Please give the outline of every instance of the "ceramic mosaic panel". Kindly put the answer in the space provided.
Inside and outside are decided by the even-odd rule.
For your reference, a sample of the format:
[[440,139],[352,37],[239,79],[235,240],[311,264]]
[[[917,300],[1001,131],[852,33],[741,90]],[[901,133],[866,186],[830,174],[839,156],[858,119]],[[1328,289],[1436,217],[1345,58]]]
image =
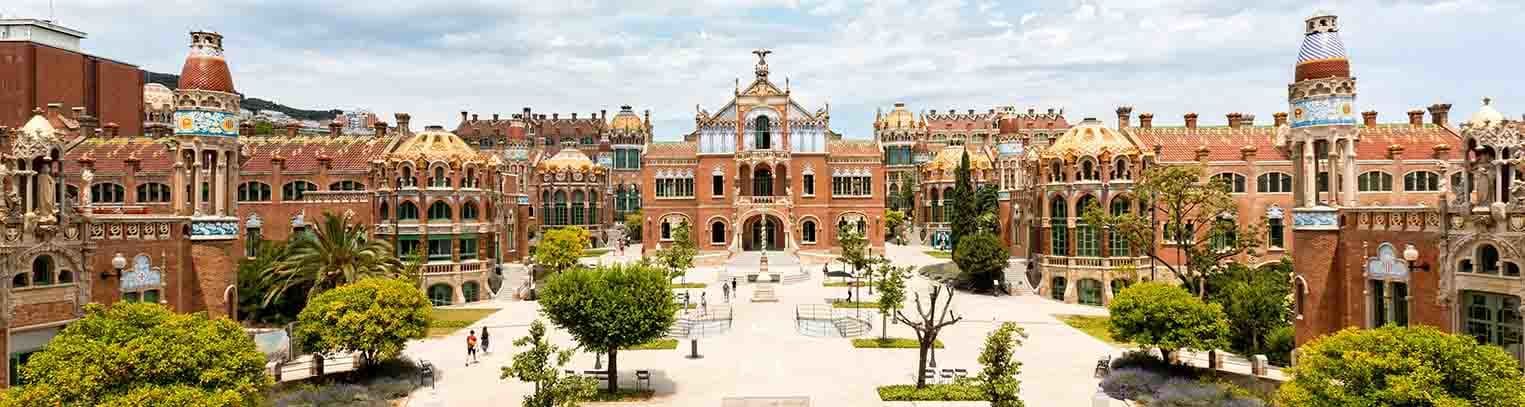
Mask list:
[[237,137],[239,121],[237,115],[231,113],[201,110],[179,110],[174,113],[175,126],[175,135],[204,136]]
[[1338,125],[1356,125],[1358,121],[1354,106],[1355,98],[1351,96],[1332,96],[1303,99],[1292,102],[1291,107],[1292,112],[1291,127],[1295,128]]

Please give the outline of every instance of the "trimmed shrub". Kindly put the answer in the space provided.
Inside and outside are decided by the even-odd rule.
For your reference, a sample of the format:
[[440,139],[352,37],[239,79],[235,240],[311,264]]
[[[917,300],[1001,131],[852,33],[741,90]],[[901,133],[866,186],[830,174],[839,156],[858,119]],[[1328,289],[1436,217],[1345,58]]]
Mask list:
[[921,389],[917,389],[915,385],[894,385],[878,387],[878,391],[882,401],[985,401],[986,397],[980,388],[972,384],[938,384],[928,385]]
[[1270,332],[1267,337],[1267,357],[1272,364],[1279,366],[1290,366],[1290,361],[1291,353],[1295,347],[1294,329],[1290,326],[1284,326],[1275,329]]

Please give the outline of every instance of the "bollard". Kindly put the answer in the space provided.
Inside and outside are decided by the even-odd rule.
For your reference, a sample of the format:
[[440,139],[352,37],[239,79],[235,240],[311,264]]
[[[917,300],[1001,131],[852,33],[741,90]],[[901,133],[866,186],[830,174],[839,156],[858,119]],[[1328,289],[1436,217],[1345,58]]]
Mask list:
[[1257,354],[1251,358],[1251,371],[1253,376],[1265,376],[1267,373],[1267,366],[1268,362],[1265,355]]
[[698,359],[703,357],[699,354],[697,349],[698,347],[697,343],[697,339],[691,339],[691,354],[686,357],[692,359]]
[[1209,369],[1216,370],[1222,369],[1223,364],[1222,360],[1222,356],[1215,349],[1209,351],[1208,356]]

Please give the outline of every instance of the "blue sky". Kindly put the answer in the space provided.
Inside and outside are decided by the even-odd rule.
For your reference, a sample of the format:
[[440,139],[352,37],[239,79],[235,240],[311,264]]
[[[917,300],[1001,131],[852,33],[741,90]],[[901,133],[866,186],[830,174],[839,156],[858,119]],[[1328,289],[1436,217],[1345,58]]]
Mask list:
[[[857,0],[514,1],[290,0],[182,1],[55,0],[54,17],[62,24],[88,32],[86,51],[162,72],[178,73],[191,28],[223,32],[238,91],[304,108],[370,108],[390,119],[393,112],[411,112],[416,129],[428,124],[456,125],[460,111],[510,114],[528,106],[540,112],[612,112],[626,104],[652,111],[658,139],[673,139],[691,130],[695,104],[714,111],[727,102],[737,77],[745,84],[752,76],[753,48],[771,48],[772,78],[781,85],[788,76],[797,100],[812,111],[830,102],[834,129],[852,138],[870,138],[874,111],[902,100],[913,110],[984,110],[999,106],[1063,108],[1071,122],[1092,116],[1111,122],[1119,104],[1154,113],[1159,124],[1179,123],[1184,112],[1199,112],[1204,124],[1222,124],[1226,112],[1252,113],[1263,123],[1285,106],[1285,89],[1302,35],[1301,19],[1319,9],[1338,13],[1358,81],[1361,109],[1378,111],[1383,121],[1402,121],[1406,110],[1439,102],[1454,103],[1453,122],[1465,119],[1487,95],[1511,118],[1525,111],[1525,92],[1517,68],[1525,62],[1525,41],[1518,41],[1525,3],[1517,0],[1054,0],[1042,2]],[[0,9],[9,17],[48,17],[48,0],[9,0]]]

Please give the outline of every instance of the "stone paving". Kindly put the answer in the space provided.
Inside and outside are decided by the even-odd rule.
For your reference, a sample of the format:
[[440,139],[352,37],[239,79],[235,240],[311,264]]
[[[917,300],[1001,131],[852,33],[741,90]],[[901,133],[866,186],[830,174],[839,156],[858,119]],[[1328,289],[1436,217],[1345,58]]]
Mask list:
[[[794,316],[796,304],[822,304],[829,298],[844,298],[847,288],[821,286],[822,276],[817,268],[808,282],[775,286],[779,303],[755,303],[732,300],[735,322],[730,332],[698,341],[701,359],[687,359],[690,343],[685,339],[676,350],[626,351],[618,354],[622,387],[635,387],[635,370],[651,370],[655,398],[647,402],[617,404],[635,406],[720,406],[725,398],[770,397],[809,397],[812,406],[875,406],[898,405],[877,400],[876,386],[914,383],[917,354],[916,349],[854,349],[848,339],[807,337],[796,331]],[[1095,314],[1099,308],[1054,302],[1034,296],[994,297],[959,293],[954,299],[954,308],[965,320],[944,330],[940,337],[947,347],[937,352],[938,368],[965,368],[973,374],[980,368],[977,358],[986,334],[1005,321],[1017,322],[1029,335],[1017,353],[1022,363],[1022,396],[1028,406],[1090,406],[1098,381],[1091,376],[1097,357],[1119,350],[1055,320],[1054,314]],[[417,390],[410,400],[410,406],[517,405],[533,386],[500,378],[501,367],[511,362],[512,340],[526,334],[528,324],[539,316],[537,303],[505,301],[474,304],[503,309],[451,336],[411,342],[405,353],[411,358],[431,361],[441,373],[436,387]],[[492,353],[482,356],[478,363],[466,364],[464,339],[470,329],[480,330],[485,326],[492,331]],[[918,266],[946,261],[925,256],[919,247],[890,246],[888,256],[897,264]],[[717,268],[701,268],[688,273],[688,281],[713,283],[705,289],[711,302],[724,302],[720,288],[713,284],[720,272]],[[579,371],[593,369],[594,361],[591,353],[578,353],[567,368]],[[633,245],[624,256],[612,252],[597,259],[604,262],[633,260],[640,250]],[[551,326],[551,338],[561,346],[574,345],[569,335]],[[890,325],[890,336],[915,337],[909,327]],[[907,287],[924,292],[932,283],[918,276]],[[880,319],[870,310],[862,310],[874,324],[872,336],[878,335]],[[743,283],[737,296],[749,298],[755,285]]]

